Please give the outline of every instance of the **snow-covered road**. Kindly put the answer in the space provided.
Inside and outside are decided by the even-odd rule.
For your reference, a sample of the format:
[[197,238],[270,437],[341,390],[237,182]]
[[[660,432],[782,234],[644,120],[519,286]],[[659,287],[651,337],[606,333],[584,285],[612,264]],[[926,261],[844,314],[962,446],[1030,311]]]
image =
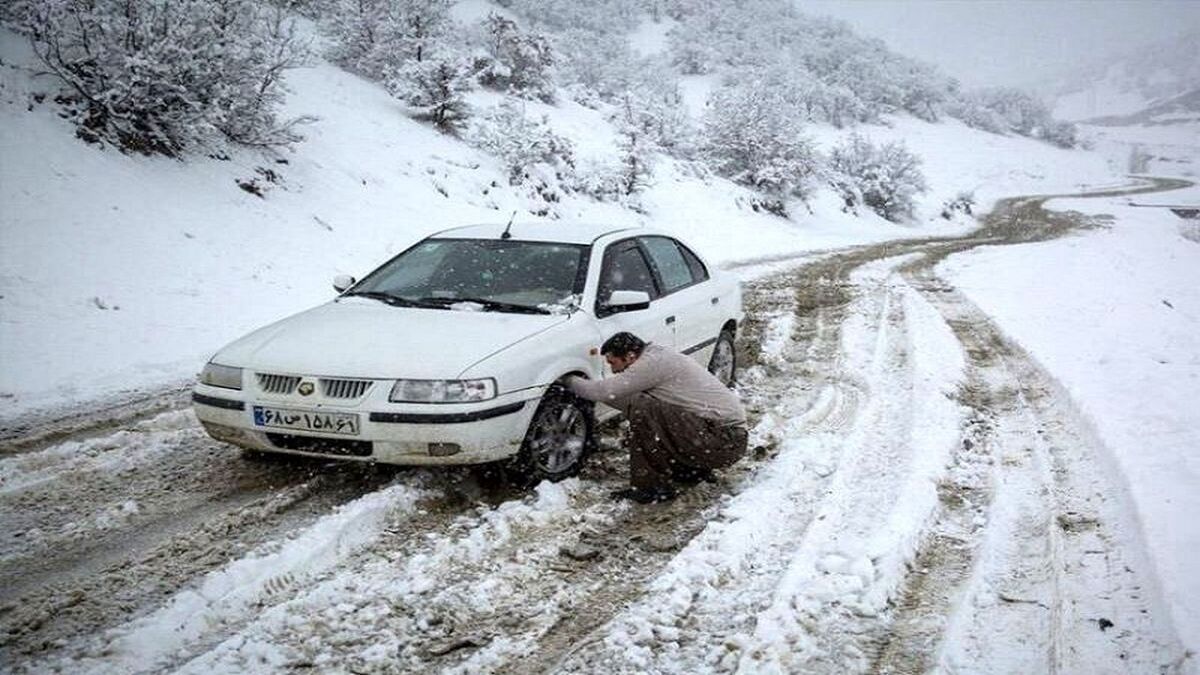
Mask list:
[[1042,241],[1095,223],[1083,215],[1045,211],[1043,197],[1003,201],[974,235],[854,248],[801,264],[748,267],[741,392],[751,412],[753,457],[668,504],[641,507],[607,501],[606,492],[624,481],[625,459],[613,428],[582,477],[520,493],[463,470],[413,470],[306,461],[249,462],[205,437],[187,411],[146,411],[118,429],[78,427],[7,440],[0,470],[0,661],[13,671],[181,672],[629,672],[1172,672],[1196,667],[1186,660],[1128,516],[1132,510],[1097,456],[1104,450],[1058,383],[932,267],[945,256],[981,245]]

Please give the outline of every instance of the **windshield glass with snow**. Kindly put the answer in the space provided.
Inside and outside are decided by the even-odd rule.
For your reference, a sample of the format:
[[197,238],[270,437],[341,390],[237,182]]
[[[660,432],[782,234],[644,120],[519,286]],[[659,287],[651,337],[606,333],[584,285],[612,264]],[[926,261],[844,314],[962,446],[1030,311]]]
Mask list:
[[547,313],[546,306],[561,304],[573,295],[582,292],[588,247],[583,245],[543,242],[466,239],[428,239],[376,270],[352,290],[350,294],[393,298],[399,303],[438,308]]

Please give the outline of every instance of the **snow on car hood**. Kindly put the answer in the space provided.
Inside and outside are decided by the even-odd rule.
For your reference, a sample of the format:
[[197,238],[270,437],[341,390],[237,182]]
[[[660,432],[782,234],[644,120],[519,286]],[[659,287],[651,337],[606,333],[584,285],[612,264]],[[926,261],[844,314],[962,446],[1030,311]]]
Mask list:
[[368,299],[349,298],[322,305],[264,327],[234,342],[219,351],[213,360],[229,366],[250,368],[262,372],[388,379],[393,378],[433,379],[455,378],[469,366],[501,349],[569,319],[563,315],[539,315],[394,307]]

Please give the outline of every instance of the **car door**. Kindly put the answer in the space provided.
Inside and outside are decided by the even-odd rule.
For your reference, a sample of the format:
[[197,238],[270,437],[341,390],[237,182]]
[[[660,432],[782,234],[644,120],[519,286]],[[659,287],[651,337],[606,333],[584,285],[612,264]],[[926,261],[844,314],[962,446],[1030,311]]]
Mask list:
[[[690,269],[695,286],[693,288],[699,299],[699,335],[704,343],[712,343],[719,334],[723,326],[731,319],[740,320],[740,295],[736,283],[731,284],[718,277],[711,276],[704,262],[682,242],[676,242]],[[709,345],[696,351],[697,356],[706,364],[711,350]]]
[[706,293],[706,276],[698,278],[683,251],[683,246],[673,238],[655,235],[639,237],[639,242],[643,247],[649,259],[662,295],[659,301],[663,314],[674,319],[676,349],[684,353],[693,354],[699,360],[705,359],[707,353],[705,349],[717,335],[718,329],[711,326],[712,322],[711,298]]
[[[597,290],[595,314],[603,340],[619,332],[630,332],[643,340],[675,348],[675,322],[662,311],[661,293],[645,253],[633,237],[613,243],[607,247],[603,258]],[[645,291],[651,298],[649,309],[623,312],[614,312],[607,307],[606,299],[615,290]]]

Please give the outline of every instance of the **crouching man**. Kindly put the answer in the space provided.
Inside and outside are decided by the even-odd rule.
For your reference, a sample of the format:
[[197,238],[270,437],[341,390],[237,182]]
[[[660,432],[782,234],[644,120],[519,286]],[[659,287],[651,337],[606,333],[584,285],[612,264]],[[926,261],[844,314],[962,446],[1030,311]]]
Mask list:
[[623,332],[612,336],[602,345],[601,352],[614,373],[613,377],[597,381],[572,376],[566,383],[575,394],[585,399],[604,403],[622,411],[630,424],[630,488],[613,493],[614,498],[628,498],[641,503],[664,501],[676,496],[671,480],[689,484],[713,479],[713,470],[730,466],[745,454],[747,446],[746,416],[738,397],[691,357],[652,343],[646,343],[631,333]]

